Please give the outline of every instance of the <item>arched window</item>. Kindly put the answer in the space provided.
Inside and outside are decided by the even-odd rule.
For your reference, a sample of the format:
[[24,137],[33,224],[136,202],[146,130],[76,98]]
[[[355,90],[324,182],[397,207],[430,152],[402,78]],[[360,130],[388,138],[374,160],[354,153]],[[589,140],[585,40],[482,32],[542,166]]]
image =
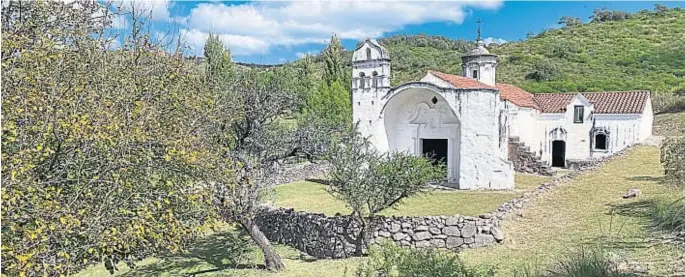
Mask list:
[[372,49],[368,48],[366,50],[366,58],[367,60],[371,60],[371,50]]
[[360,72],[359,77],[359,83],[360,81],[359,87],[363,89],[365,88],[365,82],[366,82],[365,78],[365,74],[362,72]]
[[591,136],[592,142],[592,149],[596,151],[608,151],[609,149],[610,141],[609,130],[603,127],[596,127],[598,128],[593,128],[591,132],[592,138]]
[[378,74],[375,70],[372,74],[372,87],[377,88],[378,86]]

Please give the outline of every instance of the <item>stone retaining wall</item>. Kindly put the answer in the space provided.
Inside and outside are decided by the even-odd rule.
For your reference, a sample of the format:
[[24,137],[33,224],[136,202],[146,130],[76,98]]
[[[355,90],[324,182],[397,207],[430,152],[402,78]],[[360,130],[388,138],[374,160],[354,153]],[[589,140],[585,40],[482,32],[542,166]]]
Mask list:
[[[476,248],[504,241],[504,234],[499,230],[500,222],[512,214],[522,215],[519,211],[527,204],[539,196],[570,180],[581,173],[595,169],[603,163],[621,156],[628,152],[632,146],[613,155],[576,165],[575,170],[542,184],[533,191],[525,193],[520,197],[505,202],[493,212],[476,217],[464,216],[386,217],[379,216],[373,221],[375,226],[371,243],[377,243],[383,240],[392,240],[398,245],[417,248],[425,248],[430,247],[457,250],[465,248]],[[292,209],[265,207],[257,214],[256,222],[270,241],[288,245],[317,258],[343,258],[353,255],[356,246],[348,238],[355,238],[359,232],[358,225],[348,216],[336,216],[330,217],[320,214],[297,212]]]
[[508,144],[509,149],[508,157],[514,166],[514,170],[517,172],[534,173],[547,176],[553,175],[551,168],[545,162],[541,161],[540,157],[533,152],[531,152],[527,146],[516,137],[510,137]]
[[[386,240],[394,241],[397,245],[418,248],[426,248],[430,247],[456,250],[464,248],[476,248],[502,241],[504,237],[503,233],[498,229],[500,221],[488,213],[479,217],[461,216],[389,217],[380,216],[375,219],[371,244]],[[257,217],[257,223],[262,231],[270,241],[288,245],[317,258],[343,258],[353,255],[355,251],[353,240],[358,235],[360,230],[357,224],[348,216],[339,216],[329,217],[322,214],[315,214],[303,212],[296,212],[291,209],[279,208],[264,208]]]
[[330,165],[324,162],[319,163],[307,163],[285,166],[279,169],[277,174],[273,174],[268,180],[268,183],[274,185],[291,183],[297,181],[313,178],[317,178],[322,176],[327,173],[330,168]]

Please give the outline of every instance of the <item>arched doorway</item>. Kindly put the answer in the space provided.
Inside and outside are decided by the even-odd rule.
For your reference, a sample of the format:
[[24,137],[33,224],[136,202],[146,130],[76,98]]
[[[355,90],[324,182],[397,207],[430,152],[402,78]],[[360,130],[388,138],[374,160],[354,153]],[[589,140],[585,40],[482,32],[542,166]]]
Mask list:
[[566,148],[565,141],[561,140],[554,140],[552,143],[552,166],[555,167],[564,167],[566,166],[565,161],[565,152]]
[[388,150],[393,151],[405,151],[417,155],[423,155],[431,157],[435,163],[444,163],[447,167],[447,183],[457,183],[459,179],[460,125],[459,120],[455,112],[441,93],[441,89],[431,84],[408,84],[396,88],[393,94],[383,108],[382,114],[386,131]]

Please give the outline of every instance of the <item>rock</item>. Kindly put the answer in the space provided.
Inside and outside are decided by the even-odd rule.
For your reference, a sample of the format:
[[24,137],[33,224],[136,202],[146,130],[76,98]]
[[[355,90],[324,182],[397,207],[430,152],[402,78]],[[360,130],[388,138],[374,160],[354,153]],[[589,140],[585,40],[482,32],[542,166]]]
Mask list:
[[401,225],[402,228],[410,228],[413,226],[409,223],[405,222],[404,221]]
[[414,240],[419,241],[426,240],[432,238],[431,234],[429,232],[425,232],[425,231],[423,232],[419,232],[415,233],[414,238]]
[[450,226],[454,226],[458,224],[459,222],[459,218],[457,217],[450,217],[446,219],[446,221],[445,225]]
[[464,244],[464,240],[462,238],[456,237],[450,237],[446,239],[446,247],[450,249],[456,248]]
[[490,230],[490,232],[494,238],[497,242],[501,242],[504,238],[504,235],[502,231],[495,227],[492,227]]
[[441,233],[440,229],[434,227],[430,227],[432,228],[429,228],[429,232],[432,234],[436,235],[441,234]]
[[402,246],[410,246],[411,244],[412,243],[408,240],[403,240],[398,243]]
[[487,219],[493,218],[491,217],[493,216],[489,213],[484,214],[480,215],[480,218]]
[[378,234],[379,236],[384,237],[391,237],[391,233],[386,231],[379,231]]
[[425,248],[430,247],[431,244],[430,241],[417,241],[415,244],[416,248]]
[[429,242],[431,242],[431,246],[437,248],[445,248],[445,241],[442,239],[433,239]]
[[469,237],[473,237],[476,233],[476,228],[475,224],[471,223],[469,223],[464,226],[461,231],[461,236],[465,238]]
[[404,233],[399,232],[397,233],[396,233],[392,235],[393,239],[393,240],[398,241],[403,240],[408,237],[408,235]]
[[629,189],[627,193],[623,195],[624,200],[625,199],[629,198],[633,198],[641,195],[641,190],[639,189]]
[[460,236],[461,234],[461,233],[458,227],[450,226],[442,229],[442,233],[449,236]]
[[487,245],[492,244],[495,240],[492,235],[482,234],[477,234],[475,238],[475,247],[481,247]]
[[425,231],[429,230],[429,227],[424,225],[421,225],[419,226],[414,230],[419,231]]
[[466,237],[468,238],[463,238],[464,243],[469,244],[471,244],[475,242],[475,238],[473,237]]

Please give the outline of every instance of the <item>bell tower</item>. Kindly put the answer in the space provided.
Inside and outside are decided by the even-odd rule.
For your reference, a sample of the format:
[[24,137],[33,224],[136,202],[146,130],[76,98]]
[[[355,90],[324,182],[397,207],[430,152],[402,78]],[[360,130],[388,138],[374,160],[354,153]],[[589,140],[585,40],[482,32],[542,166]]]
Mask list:
[[495,86],[496,81],[495,81],[497,61],[497,56],[491,53],[485,48],[485,44],[481,37],[481,33],[480,26],[481,20],[477,20],[478,26],[478,34],[476,42],[476,48],[468,52],[466,55],[462,56],[462,62],[463,76],[469,78],[475,79],[487,85]]
[[364,136],[374,135],[379,128],[384,128],[382,125],[382,120],[380,113],[384,104],[382,99],[387,93],[391,87],[390,81],[391,77],[391,60],[388,51],[374,39],[367,39],[358,45],[353,54],[352,61],[352,99],[353,123],[358,123],[359,130]]

